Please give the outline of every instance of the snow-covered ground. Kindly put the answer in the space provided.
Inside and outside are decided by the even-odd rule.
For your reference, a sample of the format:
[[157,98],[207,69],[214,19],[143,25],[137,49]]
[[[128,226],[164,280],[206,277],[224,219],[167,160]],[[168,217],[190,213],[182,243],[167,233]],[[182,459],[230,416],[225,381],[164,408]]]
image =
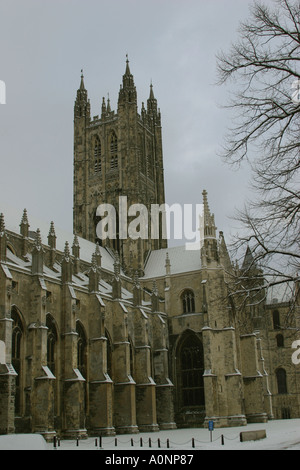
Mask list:
[[[134,454],[134,450],[158,450],[162,452],[167,449],[167,439],[169,443],[169,449],[179,451],[194,450],[300,450],[300,419],[280,420],[270,421],[265,424],[250,424],[244,427],[215,429],[212,433],[212,443],[210,433],[207,429],[184,429],[165,431],[161,431],[157,433],[143,433],[132,435],[118,435],[114,437],[102,437],[102,449],[99,448],[100,439],[92,438],[78,441],[78,446],[76,440],[64,440],[55,448],[52,443],[46,443],[40,435],[16,435],[0,436],[0,450],[17,450],[21,449],[34,450],[102,450],[118,452],[124,450],[129,450]],[[266,429],[267,438],[256,441],[240,442],[240,432],[244,431]],[[222,446],[222,434],[224,444]],[[150,446],[149,437],[152,441]]]

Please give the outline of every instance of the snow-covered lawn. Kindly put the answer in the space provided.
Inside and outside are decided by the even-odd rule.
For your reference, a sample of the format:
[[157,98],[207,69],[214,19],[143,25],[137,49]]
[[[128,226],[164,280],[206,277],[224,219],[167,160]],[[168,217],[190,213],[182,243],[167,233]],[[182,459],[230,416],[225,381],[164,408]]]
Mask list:
[[[210,433],[207,429],[184,429],[164,431],[157,433],[143,433],[132,435],[118,435],[114,437],[103,437],[101,450],[99,439],[91,438],[77,442],[73,440],[63,440],[55,449],[52,443],[46,443],[40,435],[18,435],[0,436],[0,450],[16,450],[20,449],[35,450],[94,450],[115,451],[130,450],[134,456],[134,451],[147,450],[167,450],[167,441],[171,450],[194,450],[300,450],[300,419],[292,420],[277,420],[262,424],[252,424],[242,427],[215,429],[212,433],[212,443]],[[240,442],[240,432],[265,429],[267,437],[259,441]],[[222,446],[222,434],[224,444]]]

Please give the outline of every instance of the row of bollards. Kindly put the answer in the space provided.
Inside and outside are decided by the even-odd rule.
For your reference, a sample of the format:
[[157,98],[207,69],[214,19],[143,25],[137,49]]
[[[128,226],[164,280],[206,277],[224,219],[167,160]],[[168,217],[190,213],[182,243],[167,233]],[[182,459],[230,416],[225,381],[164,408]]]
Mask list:
[[[54,436],[53,441],[53,447],[55,448],[60,447],[60,440],[58,437]],[[150,437],[148,440],[148,445],[150,449],[152,446],[152,440]],[[100,436],[99,439],[99,448],[102,448],[102,436]],[[161,441],[159,437],[157,440],[158,448],[161,448]],[[140,447],[143,447],[144,442],[142,437],[141,437],[139,443],[140,441]],[[221,445],[224,445],[224,436],[222,433],[221,438]],[[167,448],[170,448],[170,442],[168,438],[166,441]],[[195,448],[195,440],[196,439],[192,438],[192,447]],[[118,440],[116,436],[115,438],[115,447],[119,446],[118,445]],[[130,441],[132,448],[134,445],[134,441],[132,437]],[[96,437],[95,442],[95,447],[98,447],[98,440]],[[79,447],[79,438],[77,438],[76,441],[76,446]]]
[[[152,446],[152,440],[150,437],[148,440],[148,445],[150,449]],[[143,447],[144,443],[142,436],[139,441],[140,445],[140,447]],[[159,437],[157,440],[158,447],[161,448],[161,442]],[[168,438],[166,442],[167,448],[170,448],[170,442]],[[134,445],[134,441],[133,438],[130,439],[131,447],[135,446]],[[118,441],[116,437],[115,439],[115,447],[117,447],[118,443]]]

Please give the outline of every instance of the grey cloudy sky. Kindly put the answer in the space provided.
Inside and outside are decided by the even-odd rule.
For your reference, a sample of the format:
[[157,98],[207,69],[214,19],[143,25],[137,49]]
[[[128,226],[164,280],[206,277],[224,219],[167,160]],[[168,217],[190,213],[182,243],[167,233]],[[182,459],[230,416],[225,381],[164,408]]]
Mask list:
[[72,227],[73,181],[73,106],[80,79],[80,69],[84,69],[85,83],[91,102],[92,115],[101,114],[102,97],[109,93],[112,109],[116,109],[119,89],[125,69],[125,60],[127,52],[137,88],[139,110],[148,97],[151,79],[162,117],[166,196],[166,203],[202,203],[202,189],[207,189],[211,209],[215,214],[217,228],[228,234],[233,223],[228,219],[237,207],[241,206],[247,194],[248,174],[246,168],[236,172],[224,165],[218,154],[231,119],[228,112],[220,107],[227,100],[226,89],[216,86],[216,52],[228,49],[231,43],[236,40],[239,23],[248,17],[251,0],[0,0],[0,79],[6,82],[6,105],[0,105],[0,213],[9,204],[20,208],[20,218],[24,207],[31,214],[71,231]]

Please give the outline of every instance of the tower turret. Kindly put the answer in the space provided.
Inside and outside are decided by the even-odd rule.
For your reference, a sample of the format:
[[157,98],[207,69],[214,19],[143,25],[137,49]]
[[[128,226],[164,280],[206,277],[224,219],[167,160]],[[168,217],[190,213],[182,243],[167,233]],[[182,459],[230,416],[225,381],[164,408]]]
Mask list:
[[88,94],[84,84],[84,82],[83,69],[81,72],[81,77],[80,86],[78,90],[77,89],[77,94],[74,107],[74,118],[80,118],[85,117],[89,119],[90,119],[90,103],[88,99]]
[[203,196],[203,218],[202,222],[203,224],[202,231],[203,241],[201,251],[201,256],[203,267],[214,262],[219,262],[218,243],[216,236],[216,232],[217,228],[215,225],[214,213],[213,215],[210,211],[207,195],[207,191],[205,189],[202,194]]
[[128,56],[127,55],[126,62],[126,67],[125,72],[123,76],[123,79],[122,84],[120,88],[118,104],[119,106],[126,103],[133,103],[137,104],[137,94],[133,76],[130,71]]

